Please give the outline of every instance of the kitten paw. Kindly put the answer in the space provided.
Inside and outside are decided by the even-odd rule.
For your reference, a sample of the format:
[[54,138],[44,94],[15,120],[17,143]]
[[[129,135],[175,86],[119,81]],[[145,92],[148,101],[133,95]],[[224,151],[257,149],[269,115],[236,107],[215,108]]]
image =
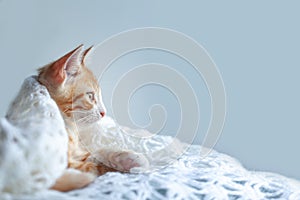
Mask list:
[[132,169],[136,168],[140,168],[144,169],[149,167],[149,163],[145,156],[141,154],[129,151],[125,151],[116,153],[111,163],[113,166],[115,168],[120,171],[130,172],[134,172],[137,171]]

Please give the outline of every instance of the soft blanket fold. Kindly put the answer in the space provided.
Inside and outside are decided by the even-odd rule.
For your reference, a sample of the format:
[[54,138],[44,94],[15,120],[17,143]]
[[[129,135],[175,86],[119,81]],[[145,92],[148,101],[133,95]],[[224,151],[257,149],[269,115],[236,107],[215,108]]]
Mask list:
[[30,193],[48,188],[54,183],[56,179],[60,176],[67,165],[67,141],[68,139],[64,123],[59,110],[56,104],[51,98],[46,88],[38,83],[35,77],[29,77],[24,82],[20,91],[8,110],[6,117],[0,120],[0,192],[21,193]]

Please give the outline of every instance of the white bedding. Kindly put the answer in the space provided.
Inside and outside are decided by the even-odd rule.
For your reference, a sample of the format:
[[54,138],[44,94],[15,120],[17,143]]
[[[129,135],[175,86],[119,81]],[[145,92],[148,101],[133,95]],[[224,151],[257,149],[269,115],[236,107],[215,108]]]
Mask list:
[[216,152],[211,153],[208,157],[203,160],[199,159],[200,146],[191,146],[187,153],[183,156],[174,164],[162,170],[147,174],[123,174],[115,172],[105,174],[97,179],[95,183],[86,188],[79,190],[66,193],[61,193],[53,191],[46,191],[33,195],[20,196],[13,199],[30,199],[35,200],[50,199],[63,199],[68,200],[75,199],[79,200],[86,199],[91,199],[96,200],[103,199],[111,199],[115,200],[120,199],[194,199],[251,199],[255,200],[262,199],[287,199],[300,200],[300,183],[276,174],[248,171],[241,166],[239,162],[229,156]]
[[[98,178],[94,183],[83,189],[64,193],[48,190],[41,190],[35,193],[14,195],[9,193],[0,193],[0,199],[26,199],[30,200],[55,199],[63,199],[67,200],[78,199],[112,199],[114,200],[123,199],[211,199],[287,199],[300,200],[300,182],[276,174],[261,172],[255,172],[246,170],[238,161],[227,155],[214,151],[202,160],[200,157],[200,146],[196,145],[189,146],[182,156],[180,149],[188,147],[170,137],[160,136],[153,136],[145,130],[135,130],[118,126],[111,118],[105,117],[99,125],[99,132],[91,134],[85,141],[83,145],[88,147],[94,153],[99,146],[105,146],[109,148],[131,149],[145,154],[151,163],[150,169],[135,169],[135,172],[142,172],[129,174],[114,172],[108,173]],[[35,82],[34,78],[29,78],[24,83]]]

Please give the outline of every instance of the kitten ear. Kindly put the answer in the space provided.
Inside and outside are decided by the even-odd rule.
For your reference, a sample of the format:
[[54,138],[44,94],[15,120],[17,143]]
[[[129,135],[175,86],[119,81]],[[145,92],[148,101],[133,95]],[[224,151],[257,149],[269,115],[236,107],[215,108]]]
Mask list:
[[90,55],[92,54],[94,50],[94,46],[92,44],[92,46],[85,50],[82,57],[83,57],[82,60],[82,64],[86,66],[90,61],[89,58],[90,60]]
[[59,59],[53,63],[52,67],[53,73],[55,76],[53,77],[55,82],[61,84],[65,81],[68,77],[76,75],[81,66],[82,58],[82,53],[83,45],[81,45],[79,46]]

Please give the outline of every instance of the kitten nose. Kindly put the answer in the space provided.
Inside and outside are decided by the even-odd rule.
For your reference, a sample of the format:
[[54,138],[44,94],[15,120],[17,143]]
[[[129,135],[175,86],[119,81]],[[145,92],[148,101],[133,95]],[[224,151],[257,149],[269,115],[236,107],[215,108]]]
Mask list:
[[104,111],[100,111],[100,114],[103,118],[105,116],[105,112]]

